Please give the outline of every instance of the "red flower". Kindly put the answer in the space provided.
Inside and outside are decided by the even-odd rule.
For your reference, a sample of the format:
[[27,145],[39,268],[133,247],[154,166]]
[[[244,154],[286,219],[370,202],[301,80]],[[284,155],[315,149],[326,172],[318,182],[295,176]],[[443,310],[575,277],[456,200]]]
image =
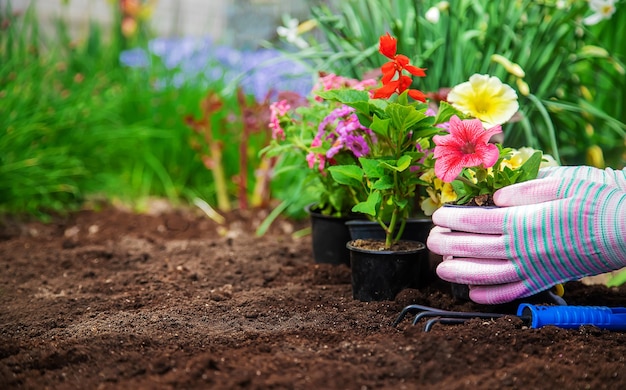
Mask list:
[[400,54],[396,54],[397,48],[397,40],[388,33],[380,37],[379,44],[379,52],[391,60],[381,67],[382,75],[382,87],[374,91],[374,98],[388,98],[395,93],[400,94],[407,90],[409,95],[414,99],[425,102],[426,98],[424,93],[415,89],[409,89],[412,82],[412,77],[401,74],[405,70],[416,77],[425,77],[425,69],[419,68],[411,65],[408,57]]
[[435,173],[438,178],[445,182],[452,182],[461,172],[464,167],[477,167],[482,164],[484,168],[488,168],[494,165],[497,161],[499,157],[499,151],[496,145],[489,143],[490,138],[496,134],[501,133],[501,127],[498,125],[487,130],[484,129],[481,121],[477,119],[467,120],[461,121],[457,116],[453,116],[450,121],[450,134],[443,136],[436,135],[432,138],[436,146],[434,150],[435,166]]

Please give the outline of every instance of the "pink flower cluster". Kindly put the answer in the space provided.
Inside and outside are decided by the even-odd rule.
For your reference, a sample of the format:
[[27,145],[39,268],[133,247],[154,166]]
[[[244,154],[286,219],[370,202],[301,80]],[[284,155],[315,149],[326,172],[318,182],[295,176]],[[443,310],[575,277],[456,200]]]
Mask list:
[[281,126],[279,117],[284,116],[292,108],[287,102],[287,100],[280,100],[280,101],[272,103],[269,108],[270,110],[270,120],[269,127],[272,131],[272,136],[274,139],[281,140],[285,140],[285,134],[284,130]]
[[[313,87],[313,91],[320,91],[318,90],[326,91],[334,89],[349,88],[356,90],[365,90],[377,86],[377,80],[373,79],[358,80],[350,78],[347,78],[332,73],[328,74],[321,74],[316,83]],[[321,97],[317,96],[314,98],[318,101],[324,101]]]
[[372,131],[361,125],[357,117],[353,108],[347,106],[343,106],[334,110],[319,124],[317,133],[311,144],[312,149],[322,146],[324,141],[331,142],[331,147],[324,153],[310,151],[306,157],[309,167],[312,168],[317,164],[319,171],[323,170],[327,161],[331,161],[340,151],[345,150],[350,152],[357,158],[367,155],[370,151],[368,139],[376,143],[376,138]]

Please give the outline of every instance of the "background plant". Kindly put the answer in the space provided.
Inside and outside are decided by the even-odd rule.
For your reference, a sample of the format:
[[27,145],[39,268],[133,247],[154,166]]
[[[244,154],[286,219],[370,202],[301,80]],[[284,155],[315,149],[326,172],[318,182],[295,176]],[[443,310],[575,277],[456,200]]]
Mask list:
[[429,69],[429,77],[423,89],[435,93],[444,88],[458,84],[474,73],[491,74],[512,85],[517,85],[523,107],[521,120],[504,128],[507,147],[529,146],[553,155],[566,164],[610,165],[618,168],[624,165],[626,118],[622,108],[625,102],[624,50],[608,32],[623,29],[626,10],[620,3],[612,20],[590,27],[584,25],[581,19],[590,12],[585,1],[527,0],[508,2],[458,0],[453,1],[370,0],[366,1],[348,0],[337,3],[336,7],[322,5],[311,9],[321,37],[311,36],[309,48],[298,51],[295,56],[315,68],[357,78],[381,65],[382,61],[376,54],[377,39],[381,31],[388,31],[398,38],[398,51],[408,54],[415,65]]
[[[140,27],[132,37],[123,34],[119,23],[109,30],[92,23],[87,36],[78,42],[70,38],[65,20],[58,19],[56,36],[43,37],[39,30],[36,10],[33,6],[24,14],[14,13],[10,4],[0,6],[0,97],[0,212],[24,213],[47,217],[52,210],[61,212],[78,207],[93,198],[127,203],[141,211],[150,197],[165,197],[174,202],[198,202],[216,207],[219,190],[212,171],[206,168],[204,154],[189,145],[197,134],[188,124],[187,118],[202,118],[203,112],[200,102],[211,92],[221,101],[222,109],[210,117],[214,123],[212,139],[223,143],[221,160],[224,171],[225,203],[241,206],[267,205],[269,197],[269,166],[257,154],[267,141],[267,136],[257,124],[266,123],[267,111],[261,107],[271,86],[310,84],[310,80],[282,77],[285,70],[297,71],[297,67],[287,66],[270,50],[244,52],[219,46],[205,40],[193,41],[151,38],[148,28]],[[266,70],[263,78],[255,70],[263,64]],[[277,179],[273,188],[286,188],[285,183]],[[119,4],[115,3],[111,9],[121,18]],[[272,65],[284,71],[266,71]],[[258,180],[256,174],[265,171]]]

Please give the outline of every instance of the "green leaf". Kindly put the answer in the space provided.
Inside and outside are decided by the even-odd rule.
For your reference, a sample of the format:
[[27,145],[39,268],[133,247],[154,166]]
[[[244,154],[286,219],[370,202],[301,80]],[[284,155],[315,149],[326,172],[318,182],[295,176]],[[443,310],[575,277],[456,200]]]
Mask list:
[[393,179],[391,176],[387,175],[383,176],[374,182],[371,187],[374,190],[380,191],[392,189],[394,188],[394,184]]
[[376,211],[379,207],[382,196],[379,191],[375,191],[370,193],[366,201],[356,204],[352,209],[353,212],[357,212],[365,214],[374,217],[376,216]]
[[400,172],[406,170],[410,165],[412,161],[412,156],[407,154],[402,156],[396,161],[392,160],[384,161],[380,162],[380,165],[386,168]]
[[457,203],[462,204],[466,203],[472,198],[478,194],[478,191],[475,192],[473,188],[469,186],[461,180],[455,180],[451,182],[453,189],[457,195]]
[[328,168],[330,172],[332,177],[337,183],[354,187],[359,187],[362,185],[363,177],[363,170],[359,167],[355,165],[340,165],[338,166],[332,166]]
[[626,283],[626,270],[622,270],[616,274],[611,277],[606,283],[607,287],[616,287]]
[[444,123],[449,121],[452,116],[456,115],[463,120],[465,116],[459,111],[448,103],[441,100],[439,107],[435,120],[435,123],[438,124]]
[[385,171],[381,166],[380,161],[361,157],[359,160],[365,175],[369,179],[374,179],[379,178],[385,176]]
[[401,172],[409,168],[412,161],[412,156],[410,155],[404,155],[402,156],[401,156],[397,163],[397,170]]
[[397,205],[398,209],[402,210],[406,208],[408,205],[408,199],[398,199],[394,198],[394,203]]
[[347,88],[342,89],[337,89],[326,91],[321,91],[316,94],[326,100],[330,100],[339,102],[354,108],[358,111],[362,112],[369,113],[370,109],[369,100],[369,93],[366,91],[360,91]]
[[415,125],[422,120],[426,118],[426,116],[423,112],[419,111],[414,107],[402,105],[395,103],[387,105],[386,114],[391,118],[391,122],[394,128],[398,130],[399,136],[403,136]]
[[519,177],[515,182],[521,182],[531,180],[536,178],[538,173],[539,168],[543,157],[542,151],[536,151],[519,169],[520,173]]
[[379,115],[374,115],[373,118],[372,122],[369,128],[375,133],[383,136],[386,137],[388,136],[389,132],[390,119],[382,119],[377,116]]

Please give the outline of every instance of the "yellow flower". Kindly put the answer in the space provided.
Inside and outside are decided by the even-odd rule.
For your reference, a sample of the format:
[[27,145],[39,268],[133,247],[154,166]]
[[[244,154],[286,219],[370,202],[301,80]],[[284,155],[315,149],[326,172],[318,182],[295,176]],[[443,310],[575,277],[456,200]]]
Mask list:
[[486,128],[488,128],[505,123],[516,113],[519,107],[516,92],[509,86],[501,82],[497,77],[486,75],[475,74],[470,77],[469,81],[455,86],[448,94],[448,101],[456,108],[465,114],[481,120]]
[[428,194],[428,197],[426,197],[421,201],[420,206],[425,215],[430,216],[439,208],[445,203],[454,202],[457,198],[457,194],[455,193],[451,183],[445,183],[434,175],[434,169],[428,170],[419,178],[431,184],[426,190]]
[[[518,169],[522,165],[538,150],[528,147],[520,147],[522,148],[512,150],[511,156],[503,160],[500,165],[500,169],[502,169],[506,166],[513,170]],[[558,164],[552,156],[544,153],[542,153],[542,161],[539,168],[554,166],[558,166]]]
[[519,150],[515,150],[511,153],[510,157],[506,158],[501,162],[500,169],[507,167],[513,170],[517,169],[524,164],[524,163],[533,153],[535,149],[529,148],[520,148]]
[[432,184],[435,178],[436,178],[435,173],[433,168],[427,170],[420,176],[420,180],[424,181],[425,182],[430,183]]
[[[455,201],[457,199],[457,195],[452,186],[451,183],[447,183],[441,182],[442,184],[440,191],[441,189],[441,194],[440,198],[442,203],[447,203]],[[439,180],[441,179],[436,179]]]

